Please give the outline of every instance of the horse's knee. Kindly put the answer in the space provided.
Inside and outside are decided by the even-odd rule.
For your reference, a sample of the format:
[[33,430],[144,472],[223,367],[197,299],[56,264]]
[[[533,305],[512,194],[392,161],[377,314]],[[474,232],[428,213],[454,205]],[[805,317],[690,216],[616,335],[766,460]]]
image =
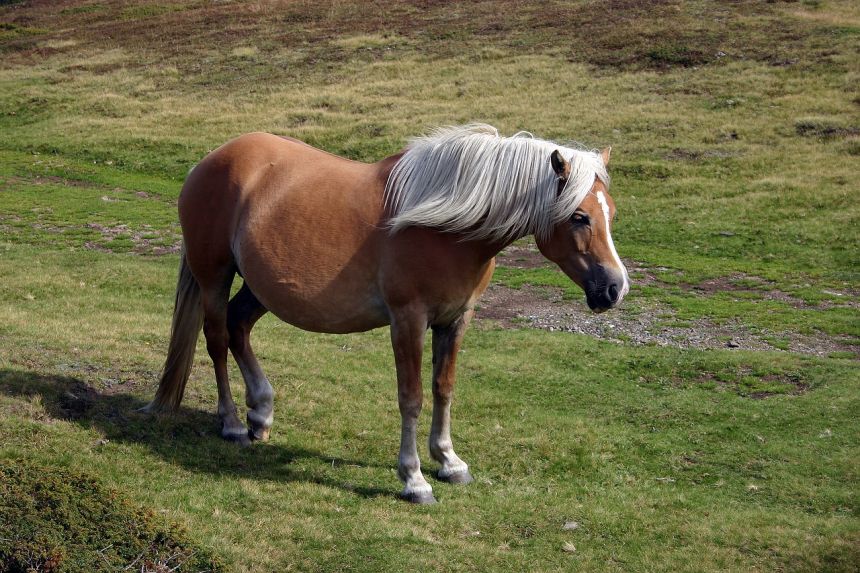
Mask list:
[[407,419],[417,419],[421,413],[423,404],[421,398],[407,397],[401,397],[399,401],[399,407],[402,418]]
[[440,386],[434,385],[433,392],[434,408],[444,408],[450,406],[453,398],[453,386]]

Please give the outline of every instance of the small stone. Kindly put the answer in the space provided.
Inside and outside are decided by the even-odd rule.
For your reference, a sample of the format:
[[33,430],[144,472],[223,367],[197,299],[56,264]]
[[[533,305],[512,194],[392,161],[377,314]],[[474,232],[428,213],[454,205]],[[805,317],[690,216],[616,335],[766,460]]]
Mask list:
[[565,542],[562,546],[563,551],[568,553],[572,553],[576,552],[576,548],[574,544],[569,542]]
[[733,340],[729,340],[726,344],[727,347],[732,348],[739,348],[741,345],[739,343],[732,339]]
[[566,521],[563,526],[563,530],[567,531],[570,530],[575,530],[579,528],[579,523],[575,521]]
[[748,484],[747,487],[747,491],[754,493],[758,491],[759,491],[759,487],[757,485],[753,484]]

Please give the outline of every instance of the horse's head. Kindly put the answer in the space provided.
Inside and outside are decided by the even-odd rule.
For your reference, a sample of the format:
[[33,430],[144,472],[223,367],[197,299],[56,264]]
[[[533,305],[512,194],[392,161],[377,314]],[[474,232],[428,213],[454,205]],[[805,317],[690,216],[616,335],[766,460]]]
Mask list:
[[[578,285],[585,291],[588,305],[594,312],[602,312],[616,306],[629,290],[629,281],[627,272],[615,249],[611,235],[611,223],[615,215],[615,205],[602,181],[595,177],[594,184],[571,218],[557,223],[547,238],[536,237],[537,246],[544,256],[555,263]],[[559,192],[563,189],[570,174],[570,165],[557,150],[551,156],[552,166],[559,178]],[[604,164],[608,164],[610,152],[609,147],[600,153]]]

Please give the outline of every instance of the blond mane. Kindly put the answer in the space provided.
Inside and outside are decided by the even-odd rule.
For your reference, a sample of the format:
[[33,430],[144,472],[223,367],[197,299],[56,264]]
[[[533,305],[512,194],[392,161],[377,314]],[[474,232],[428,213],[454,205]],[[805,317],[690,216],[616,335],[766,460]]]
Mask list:
[[[445,231],[463,233],[466,238],[507,241],[531,234],[546,238],[557,223],[570,217],[592,187],[596,177],[609,186],[609,177],[599,153],[565,147],[522,132],[503,138],[494,127],[482,123],[462,126],[439,128],[427,135],[411,140],[405,153],[393,168],[386,185],[385,200],[390,217],[389,224],[393,233],[411,226],[431,227]],[[558,194],[558,178],[551,165],[550,156],[556,148],[569,163],[572,170],[562,191]]]

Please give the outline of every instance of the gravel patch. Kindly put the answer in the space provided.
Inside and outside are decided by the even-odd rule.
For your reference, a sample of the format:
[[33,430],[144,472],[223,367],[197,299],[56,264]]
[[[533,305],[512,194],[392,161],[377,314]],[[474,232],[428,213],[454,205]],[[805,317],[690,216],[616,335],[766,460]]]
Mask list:
[[671,308],[651,302],[638,301],[635,309],[631,304],[600,314],[592,313],[583,300],[563,300],[560,290],[527,286],[517,290],[493,283],[480,300],[476,316],[478,320],[491,321],[505,328],[529,328],[589,335],[601,339],[621,343],[704,349],[781,350],[766,342],[763,336],[770,335],[787,341],[787,351],[822,356],[839,351],[850,351],[860,358],[860,347],[849,340],[824,335],[808,336],[795,333],[766,333],[752,332],[741,323],[716,324],[706,319],[678,323]]

